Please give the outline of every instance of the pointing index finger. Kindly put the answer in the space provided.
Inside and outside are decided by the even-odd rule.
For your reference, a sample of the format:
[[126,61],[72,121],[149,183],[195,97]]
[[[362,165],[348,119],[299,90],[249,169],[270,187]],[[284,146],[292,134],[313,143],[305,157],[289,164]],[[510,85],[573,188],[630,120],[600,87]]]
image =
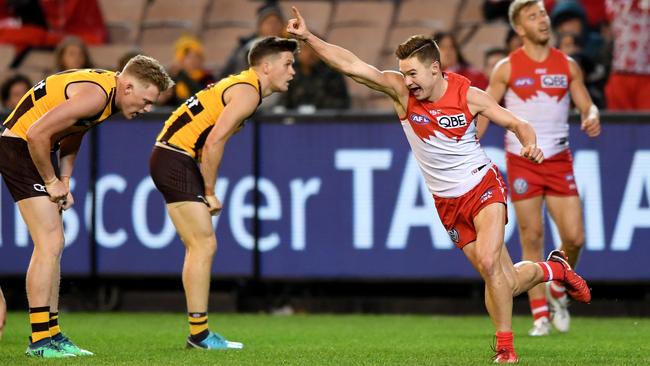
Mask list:
[[298,10],[295,6],[292,6],[292,10],[296,18],[299,22],[302,22],[302,18]]

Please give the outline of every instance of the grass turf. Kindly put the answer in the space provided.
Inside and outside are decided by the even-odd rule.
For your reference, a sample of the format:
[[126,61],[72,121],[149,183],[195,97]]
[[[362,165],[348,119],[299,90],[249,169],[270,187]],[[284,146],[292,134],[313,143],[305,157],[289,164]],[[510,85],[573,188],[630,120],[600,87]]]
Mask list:
[[[29,328],[26,313],[9,313],[4,337],[0,344],[0,365],[64,364],[69,365],[343,365],[485,365],[491,362],[492,327],[487,316],[438,316],[306,315],[288,316],[212,314],[210,318],[211,328],[220,332],[229,339],[246,343],[244,350],[217,351],[185,350],[184,345],[187,329],[185,314],[154,313],[62,313],[60,319],[62,329],[79,345],[96,353],[93,357],[61,360],[34,360],[24,356]],[[523,365],[650,365],[650,319],[616,318],[573,318],[571,333],[566,334],[555,333],[550,337],[532,338],[525,335],[530,323],[529,317],[515,317],[514,322],[516,348]]]

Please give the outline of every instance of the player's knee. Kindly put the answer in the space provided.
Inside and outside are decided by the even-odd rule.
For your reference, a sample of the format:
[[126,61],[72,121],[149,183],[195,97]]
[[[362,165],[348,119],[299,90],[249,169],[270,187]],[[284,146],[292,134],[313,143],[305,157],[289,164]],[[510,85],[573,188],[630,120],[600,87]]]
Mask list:
[[478,269],[483,277],[491,277],[495,273],[497,264],[498,263],[497,258],[493,255],[482,255],[478,262]]
[[216,240],[211,240],[205,243],[204,251],[204,254],[211,257],[215,255],[217,249],[217,245]]
[[61,238],[57,240],[58,239],[51,240],[46,243],[41,243],[35,244],[33,255],[42,256],[46,256],[52,258],[60,258],[62,254],[64,247],[64,240],[61,236]]
[[584,244],[585,238],[584,233],[581,231],[576,231],[570,235],[566,239],[563,244],[568,247],[571,248],[577,249],[581,248]]
[[522,243],[530,247],[535,248],[542,248],[543,244],[543,231],[541,230],[529,228],[527,229],[523,228],[520,233],[521,235]]
[[187,245],[187,249],[193,254],[199,255],[203,257],[212,257],[216,252],[217,245],[216,241],[214,237],[204,237],[194,241],[189,245]]
[[32,236],[34,243],[34,247],[35,251],[38,251],[43,253],[47,253],[48,255],[59,256],[61,255],[65,244],[65,239],[62,231],[58,230],[54,230],[43,233],[39,233]]

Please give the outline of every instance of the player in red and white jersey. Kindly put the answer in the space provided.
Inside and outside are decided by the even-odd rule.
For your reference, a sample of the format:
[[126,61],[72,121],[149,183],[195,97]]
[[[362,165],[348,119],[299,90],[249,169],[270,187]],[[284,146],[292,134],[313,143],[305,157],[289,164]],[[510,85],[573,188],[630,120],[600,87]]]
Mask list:
[[[543,235],[544,231],[542,206],[544,202],[558,228],[562,242],[562,249],[567,253],[570,265],[575,266],[584,241],[582,210],[574,176],[568,137],[569,133],[568,117],[571,98],[582,114],[582,129],[590,138],[600,134],[599,112],[588,94],[579,65],[565,54],[549,45],[551,28],[550,21],[541,0],[517,0],[510,4],[509,14],[511,25],[523,41],[523,46],[498,63],[493,72],[487,92],[498,101],[505,95],[505,107],[531,123],[537,134],[537,142],[546,159],[541,165],[532,164],[518,155],[522,145],[514,134],[507,132],[505,141],[508,183],[511,188],[510,195],[515,207],[519,229],[523,260],[536,262],[542,259],[544,244]],[[551,327],[550,314],[544,286],[539,285],[528,292],[534,325],[529,334],[535,336],[550,335]],[[569,328],[568,298],[561,283],[551,282],[546,284],[553,313],[552,322],[559,331],[566,332]],[[480,134],[485,126],[482,120],[479,124]]]
[[392,100],[409,142],[434,199],[438,213],[452,240],[463,252],[485,281],[485,303],[496,330],[497,343],[495,361],[503,363],[518,361],[513,345],[512,320],[512,297],[542,282],[557,279],[563,281],[574,298],[586,302],[590,301],[590,293],[585,281],[572,270],[560,251],[553,251],[545,262],[523,264],[515,268],[504,244],[504,227],[507,220],[505,186],[498,171],[481,149],[477,136],[475,116],[483,115],[515,133],[523,144],[520,156],[538,164],[544,157],[537,145],[534,131],[528,123],[498,105],[494,99],[481,90],[470,86],[469,80],[459,75],[441,72],[439,47],[429,36],[412,36],[396,49],[400,71],[380,71],[343,48],[325,42],[309,32],[297,9],[293,8],[295,18],[289,21],[286,32],[305,42],[330,66],[359,82],[388,95]]

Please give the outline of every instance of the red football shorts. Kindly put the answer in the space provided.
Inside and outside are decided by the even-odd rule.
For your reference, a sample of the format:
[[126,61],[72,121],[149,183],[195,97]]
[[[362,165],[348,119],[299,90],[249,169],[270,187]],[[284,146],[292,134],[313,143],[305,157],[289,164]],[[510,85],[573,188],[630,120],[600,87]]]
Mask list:
[[[507,206],[507,190],[503,179],[495,165],[483,168],[489,170],[478,185],[460,197],[448,198],[433,196],[438,214],[451,239],[460,250],[466,245],[476,240],[477,236],[473,220],[483,208],[493,203],[501,203]],[[507,210],[506,212],[506,224],[507,222]]]
[[573,170],[573,159],[570,150],[567,149],[545,160],[540,164],[534,163],[523,157],[510,153],[506,154],[507,173],[508,183],[510,189],[511,201],[516,201],[538,196],[577,196],[578,193]]

